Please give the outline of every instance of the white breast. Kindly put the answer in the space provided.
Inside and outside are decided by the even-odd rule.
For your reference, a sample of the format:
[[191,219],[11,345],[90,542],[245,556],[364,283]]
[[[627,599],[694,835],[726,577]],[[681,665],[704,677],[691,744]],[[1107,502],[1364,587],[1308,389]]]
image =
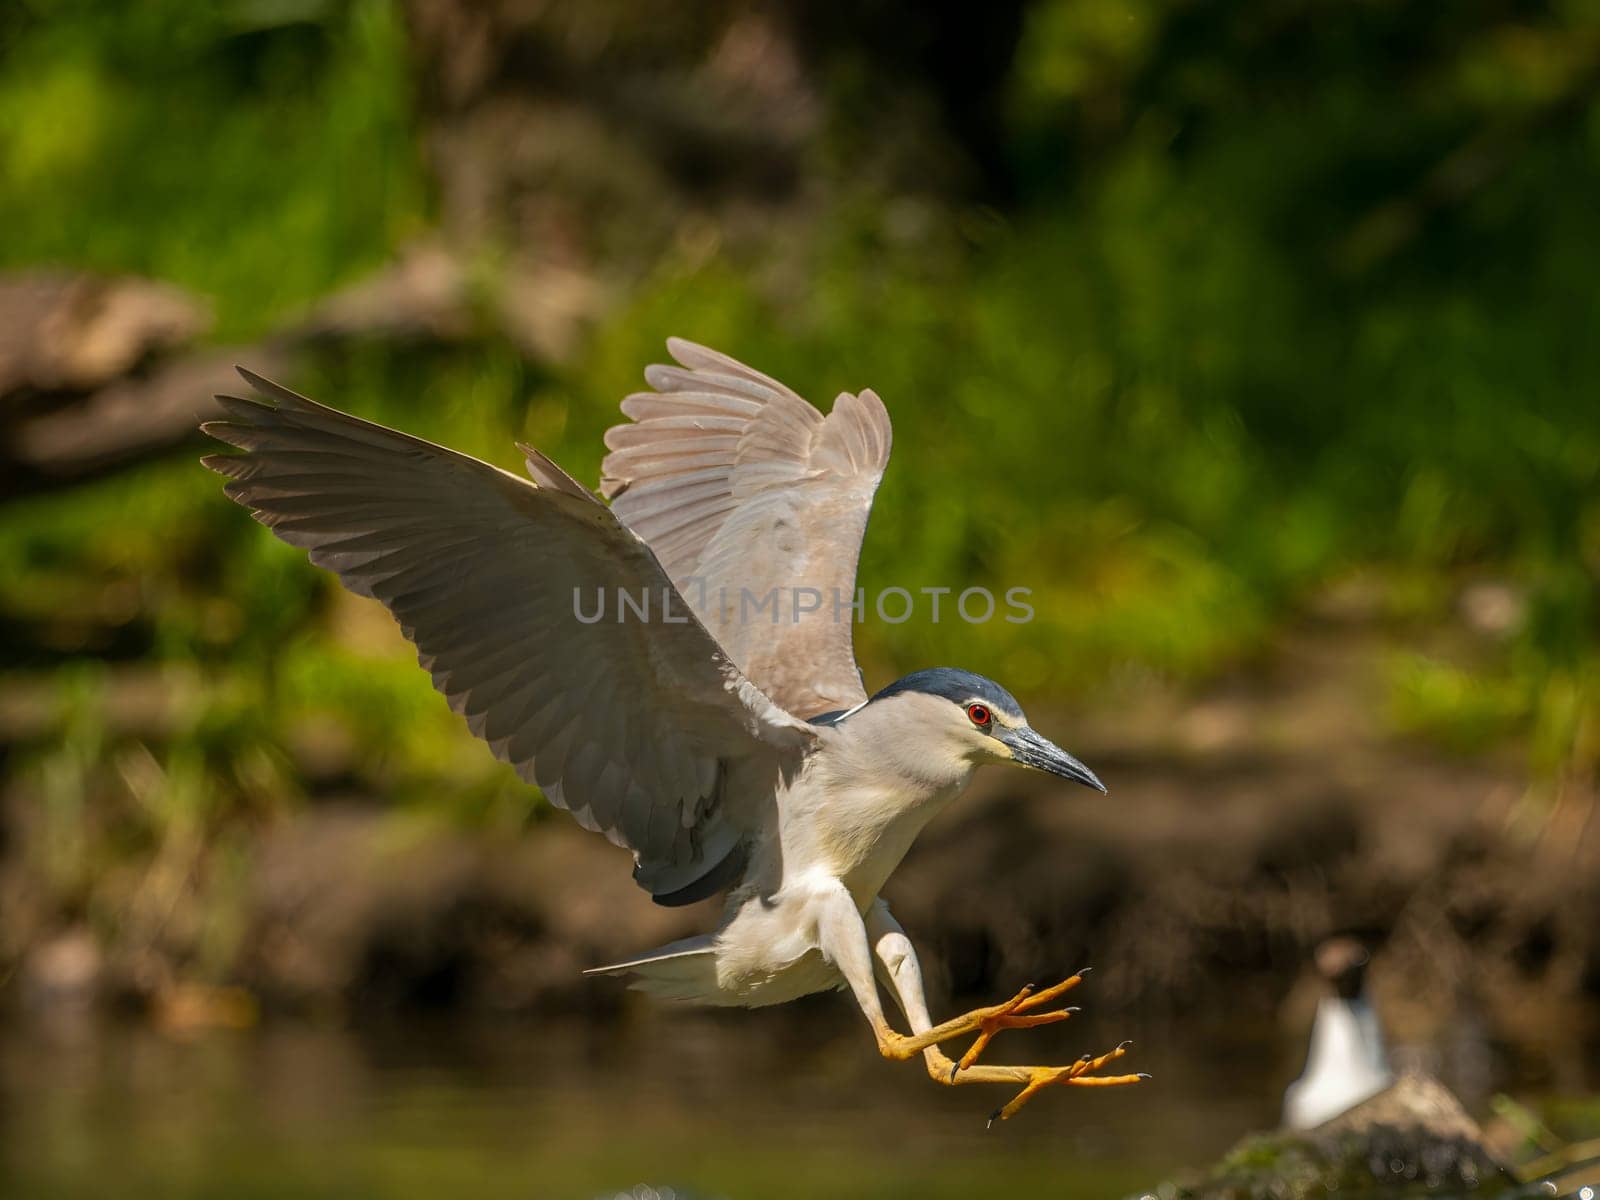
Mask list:
[[972,771],[966,767],[953,777],[930,780],[890,776],[869,763],[859,767],[847,753],[831,763],[824,758],[818,769],[780,799],[780,833],[785,881],[818,872],[845,882],[862,911],[871,903],[926,824],[965,788]]

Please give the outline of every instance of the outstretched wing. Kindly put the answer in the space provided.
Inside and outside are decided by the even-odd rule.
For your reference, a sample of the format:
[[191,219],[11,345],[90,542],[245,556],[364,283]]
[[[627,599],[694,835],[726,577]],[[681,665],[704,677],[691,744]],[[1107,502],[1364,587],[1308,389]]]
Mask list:
[[805,717],[858,704],[867,698],[853,654],[852,627],[857,562],[872,500],[891,448],[888,412],[873,391],[841,394],[827,416],[782,384],[718,352],[674,337],[667,348],[681,366],[652,365],[645,375],[655,392],[630,395],[621,405],[631,422],[607,430],[602,489],[618,518],[648,543],[697,614],[746,676],[789,712]]
[[[241,370],[265,400],[218,397],[227,417],[204,425],[206,433],[245,452],[208,456],[204,465],[230,479],[225,491],[284,541],[309,550],[312,562],[335,571],[350,590],[378,599],[396,616],[440,692],[499,757],[585,826],[636,852],[636,879],[658,896],[680,890],[713,872],[769,815],[771,788],[810,734],[749,682],[683,604],[652,552],[595,498],[539,457],[542,486],[464,455],[322,406]],[[617,613],[618,590],[649,606],[650,620]],[[586,624],[592,615],[603,594],[605,619]]]

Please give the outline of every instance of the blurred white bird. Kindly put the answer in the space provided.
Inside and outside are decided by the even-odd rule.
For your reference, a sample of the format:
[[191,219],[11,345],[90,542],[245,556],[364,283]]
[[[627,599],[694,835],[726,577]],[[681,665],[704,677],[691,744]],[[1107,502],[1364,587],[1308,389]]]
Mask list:
[[1324,942],[1318,949],[1314,961],[1331,990],[1319,1000],[1303,1074],[1285,1092],[1283,1118],[1284,1127],[1302,1130],[1318,1126],[1385,1089],[1394,1079],[1377,1015],[1365,993],[1365,975],[1369,957],[1364,947],[1353,938],[1339,937]]

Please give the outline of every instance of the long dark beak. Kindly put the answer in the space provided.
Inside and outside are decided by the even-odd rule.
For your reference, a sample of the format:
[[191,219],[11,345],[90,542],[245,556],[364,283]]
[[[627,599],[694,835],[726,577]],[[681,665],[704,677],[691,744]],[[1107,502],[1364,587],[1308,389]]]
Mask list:
[[1071,780],[1105,793],[1107,789],[1090,769],[1073,756],[1027,727],[1004,730],[999,737],[1011,749],[1015,762]]

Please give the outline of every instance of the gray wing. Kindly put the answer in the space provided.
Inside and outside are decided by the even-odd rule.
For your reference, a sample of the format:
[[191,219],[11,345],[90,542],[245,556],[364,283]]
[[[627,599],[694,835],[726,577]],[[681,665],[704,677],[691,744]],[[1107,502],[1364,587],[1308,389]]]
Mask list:
[[656,391],[627,396],[621,409],[632,421],[607,430],[602,489],[618,518],[649,544],[694,610],[741,670],[776,702],[802,718],[856,705],[867,698],[852,650],[852,609],[859,552],[874,494],[890,453],[891,429],[886,409],[873,391],[839,395],[827,417],[782,384],[722,354],[680,339],[669,339],[667,348],[680,365],[648,367],[645,378]]
[[[659,898],[706,878],[770,817],[772,786],[809,736],[806,726],[781,710],[747,680],[685,606],[650,550],[596,499],[536,452],[529,453],[537,484],[477,460],[319,405],[245,371],[240,373],[270,401],[219,396],[226,418],[202,426],[209,435],[246,452],[207,456],[205,465],[230,479],[225,491],[284,541],[309,550],[311,561],[336,572],[350,590],[378,599],[396,616],[436,686],[493,752],[586,826],[635,851],[637,880]],[[650,602],[651,621],[616,620],[616,589]],[[607,618],[588,625],[576,616],[575,595],[592,616],[599,588],[608,595]],[[673,603],[674,620],[662,620],[660,604]]]

